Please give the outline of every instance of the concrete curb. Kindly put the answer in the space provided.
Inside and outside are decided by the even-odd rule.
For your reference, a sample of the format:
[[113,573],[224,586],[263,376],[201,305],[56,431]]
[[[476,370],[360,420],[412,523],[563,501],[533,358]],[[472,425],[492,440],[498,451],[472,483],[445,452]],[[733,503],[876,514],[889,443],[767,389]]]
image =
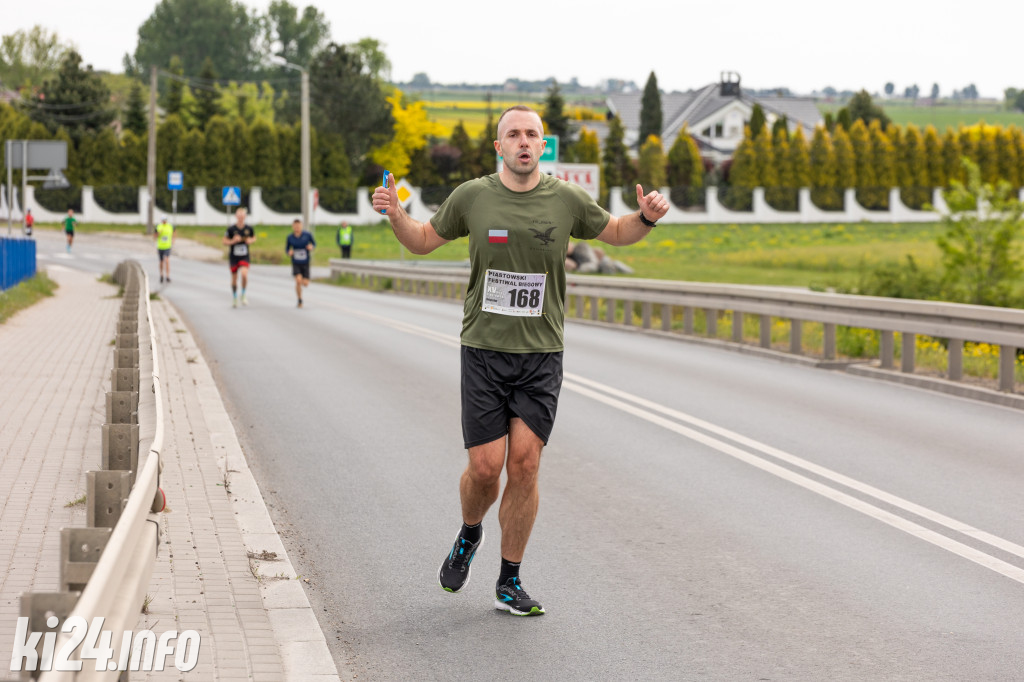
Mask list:
[[[230,418],[202,352],[189,332],[184,340],[190,347],[188,352],[197,356],[192,368],[200,404],[217,457],[217,464],[229,485],[231,505],[253,572],[260,584],[260,594],[280,650],[286,679],[319,682],[333,682],[341,679],[327,645],[326,640],[270,515],[258,486],[249,468]],[[180,314],[168,300],[164,304],[181,319]]]

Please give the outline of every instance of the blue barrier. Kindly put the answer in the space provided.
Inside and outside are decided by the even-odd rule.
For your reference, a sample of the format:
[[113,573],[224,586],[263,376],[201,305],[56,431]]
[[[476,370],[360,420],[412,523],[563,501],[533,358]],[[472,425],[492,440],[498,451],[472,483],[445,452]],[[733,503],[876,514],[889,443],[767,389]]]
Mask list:
[[36,242],[31,239],[0,237],[0,291],[4,291],[35,275],[36,271]]

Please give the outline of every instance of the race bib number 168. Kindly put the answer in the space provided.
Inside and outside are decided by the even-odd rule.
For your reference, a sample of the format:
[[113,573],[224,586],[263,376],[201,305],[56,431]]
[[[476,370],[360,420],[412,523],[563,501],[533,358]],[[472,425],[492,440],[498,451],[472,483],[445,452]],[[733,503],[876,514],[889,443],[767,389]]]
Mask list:
[[513,316],[539,316],[543,314],[544,291],[546,280],[546,273],[516,273],[497,270],[487,270],[482,306],[482,311]]

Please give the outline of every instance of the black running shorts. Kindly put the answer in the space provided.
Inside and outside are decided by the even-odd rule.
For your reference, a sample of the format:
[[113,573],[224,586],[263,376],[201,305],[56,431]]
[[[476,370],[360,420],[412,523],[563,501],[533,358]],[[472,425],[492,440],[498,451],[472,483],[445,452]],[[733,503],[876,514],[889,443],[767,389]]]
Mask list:
[[171,249],[158,249],[159,260],[162,261],[169,257],[171,253]]
[[508,433],[510,419],[518,416],[546,445],[553,427],[563,375],[563,352],[535,353],[508,353],[461,346],[461,375],[462,420],[465,448],[469,448],[502,438]]
[[301,263],[293,261],[292,264],[292,275],[295,276],[301,275],[303,279],[308,280],[310,279],[310,266],[308,262]]

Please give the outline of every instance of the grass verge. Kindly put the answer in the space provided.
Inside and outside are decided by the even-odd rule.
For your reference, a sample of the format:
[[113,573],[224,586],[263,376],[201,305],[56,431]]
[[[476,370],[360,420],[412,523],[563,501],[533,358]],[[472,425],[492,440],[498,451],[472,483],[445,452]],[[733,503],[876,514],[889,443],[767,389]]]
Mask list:
[[24,281],[0,294],[0,324],[4,323],[12,316],[22,310],[27,308],[46,297],[52,296],[57,288],[57,283],[50,279],[44,271],[39,271],[36,275]]

